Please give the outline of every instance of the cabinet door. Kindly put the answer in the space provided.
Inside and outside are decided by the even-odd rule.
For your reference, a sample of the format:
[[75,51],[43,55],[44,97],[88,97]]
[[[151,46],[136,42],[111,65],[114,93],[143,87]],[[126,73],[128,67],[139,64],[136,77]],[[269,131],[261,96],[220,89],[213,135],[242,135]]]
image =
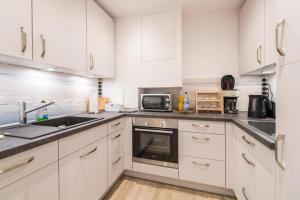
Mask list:
[[97,142],[90,145],[83,149],[68,156],[61,160],[59,164],[60,168],[60,200],[97,200],[103,195],[107,188],[107,137]]
[[71,70],[86,71],[86,0],[33,0],[33,45],[34,53],[33,58],[37,61],[66,68]]
[[162,12],[145,15],[141,17],[142,24],[142,35],[141,33],[142,39],[142,61],[146,61],[170,60],[175,59],[175,11],[168,11],[166,12]]
[[253,71],[263,66],[264,66],[264,37],[265,29],[264,25],[265,17],[265,0],[247,0],[243,6],[240,12],[240,73],[243,74]]
[[87,3],[87,69],[90,73],[107,78],[113,78],[115,72],[114,43],[115,39],[114,24],[114,20],[98,5],[92,0],[88,0]]
[[[300,28],[299,24],[300,20],[300,14],[299,9],[300,5],[300,1],[294,0],[276,0],[276,9],[278,14],[277,19],[278,23],[278,34],[279,48],[284,50],[286,55],[284,56],[280,56],[279,65],[282,66],[300,61]],[[284,19],[286,21],[280,24],[280,20]]]
[[32,34],[31,11],[31,0],[2,0],[1,2],[0,11],[1,15],[0,20],[1,31],[0,42],[0,54],[1,54],[28,59],[32,59]]
[[0,190],[0,195],[1,199],[6,200],[59,200],[58,171],[58,164],[57,162],[32,174]]
[[279,140],[277,148],[279,158],[279,163],[284,164],[284,170],[277,164],[276,175],[276,194],[277,200],[293,200],[300,199],[300,192],[299,188],[300,182],[300,178],[299,174],[300,164],[299,154],[300,150],[299,141],[300,141],[299,126],[299,117],[300,109],[299,105],[300,99],[300,94],[295,90],[299,90],[296,88],[300,83],[300,62],[284,67],[279,68],[278,75],[277,110],[277,116],[276,133],[284,135],[284,139]]

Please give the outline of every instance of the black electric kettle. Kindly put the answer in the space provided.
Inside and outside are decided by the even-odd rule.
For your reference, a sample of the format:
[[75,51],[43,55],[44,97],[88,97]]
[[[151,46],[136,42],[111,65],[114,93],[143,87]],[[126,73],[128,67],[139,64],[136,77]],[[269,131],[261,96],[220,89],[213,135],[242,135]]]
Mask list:
[[274,117],[269,115],[271,114],[269,113],[274,113],[272,104],[268,97],[267,96],[259,95],[249,95],[249,100],[248,113],[248,117],[255,118],[259,118]]

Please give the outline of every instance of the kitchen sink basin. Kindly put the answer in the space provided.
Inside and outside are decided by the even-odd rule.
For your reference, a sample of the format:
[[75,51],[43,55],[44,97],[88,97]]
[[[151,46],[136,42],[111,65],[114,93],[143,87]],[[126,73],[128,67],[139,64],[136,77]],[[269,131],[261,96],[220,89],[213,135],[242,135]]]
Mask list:
[[43,136],[55,133],[65,129],[71,128],[89,123],[94,121],[103,120],[100,118],[81,117],[71,116],[66,116],[68,117],[63,117],[49,120],[40,122],[36,122],[31,124],[19,126],[12,127],[5,129],[1,130],[2,134],[7,136],[20,138],[27,139],[34,139]]
[[45,121],[32,123],[32,125],[44,126],[57,127],[62,129],[67,128],[73,127],[85,124],[90,122],[95,121],[102,120],[98,118],[83,117],[69,116],[65,116],[67,117],[55,118],[57,119],[52,119]]

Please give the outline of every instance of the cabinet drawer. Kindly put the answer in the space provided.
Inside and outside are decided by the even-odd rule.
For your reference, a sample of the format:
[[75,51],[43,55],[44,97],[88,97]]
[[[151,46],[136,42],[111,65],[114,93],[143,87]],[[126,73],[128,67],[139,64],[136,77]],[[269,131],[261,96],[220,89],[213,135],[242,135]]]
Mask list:
[[107,126],[106,124],[84,131],[79,133],[59,140],[59,157],[60,159],[84,147],[106,136],[107,136]]
[[120,156],[118,160],[117,158],[117,160],[113,162],[109,161],[109,165],[111,165],[107,168],[109,168],[108,173],[108,178],[109,186],[113,184],[118,178],[122,173],[123,171],[123,158],[121,157]]
[[179,123],[179,131],[196,132],[205,133],[224,134],[225,134],[225,123],[223,122],[217,122],[205,121],[191,120],[193,121],[187,120],[180,120]]
[[180,132],[179,135],[179,154],[185,156],[197,157],[201,158],[219,160],[225,161],[225,135],[206,134],[200,133],[184,132]]
[[263,166],[275,176],[275,154],[274,150],[271,150],[266,147],[254,138],[245,132],[241,129],[235,126],[234,131],[236,140],[247,150],[259,161],[260,161]]
[[121,119],[115,120],[109,123],[108,124],[108,134],[113,133],[115,131],[123,128],[123,121],[124,121],[122,117]]
[[0,188],[1,188],[26,176],[52,163],[58,160],[58,143],[57,141],[33,149],[16,155],[11,157],[0,160],[0,171],[3,171],[0,175]]
[[184,156],[180,156],[179,159],[179,179],[195,182],[205,184],[222,187],[225,187],[225,162],[223,161],[219,161],[204,159],[195,158]]

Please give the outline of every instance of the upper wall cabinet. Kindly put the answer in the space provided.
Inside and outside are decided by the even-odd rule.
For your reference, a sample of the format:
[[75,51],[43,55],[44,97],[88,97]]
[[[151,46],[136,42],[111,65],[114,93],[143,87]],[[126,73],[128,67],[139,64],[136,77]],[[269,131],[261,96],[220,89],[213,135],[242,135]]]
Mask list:
[[[34,50],[33,57],[34,60],[44,63],[58,66],[77,71],[86,71],[86,0],[33,0],[33,50]],[[19,10],[24,8],[18,5]]]
[[300,25],[299,27],[300,18],[299,9],[300,5],[300,1],[290,0],[276,0],[276,6],[277,16],[276,21],[277,23],[273,30],[275,30],[277,36],[275,44],[277,49],[277,53],[280,57],[279,61],[279,65],[282,66],[288,65],[296,62],[300,62],[300,41],[299,37],[300,33]]
[[141,16],[142,25],[141,29],[142,39],[142,60],[145,61],[169,60],[175,58],[175,11],[166,11],[168,12],[155,13]]
[[265,49],[264,43],[265,25],[264,27],[265,21],[265,0],[247,0],[243,6],[240,12],[240,72],[242,75],[255,70],[265,65],[264,55]]
[[115,71],[114,45],[115,41],[115,29],[114,20],[100,7],[92,0],[87,0],[87,71],[98,76],[106,78],[113,78]]
[[31,0],[3,0],[1,2],[0,11],[1,15],[0,20],[1,31],[0,44],[0,54],[16,57],[27,59],[32,59],[32,35],[31,12]]

